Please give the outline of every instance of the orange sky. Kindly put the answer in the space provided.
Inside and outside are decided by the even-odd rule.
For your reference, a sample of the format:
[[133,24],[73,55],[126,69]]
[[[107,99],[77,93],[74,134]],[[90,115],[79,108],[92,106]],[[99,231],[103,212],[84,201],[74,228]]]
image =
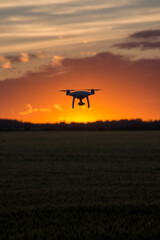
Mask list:
[[[160,20],[160,6],[159,2],[153,2],[151,7],[149,0],[139,2],[131,0],[118,1],[114,0],[109,2],[104,0],[96,1],[57,0],[37,1],[39,0],[23,2],[18,0],[6,0],[5,4],[0,3],[1,24],[0,31],[0,118],[13,119],[37,123],[56,122],[84,122],[100,120],[112,120],[141,118],[145,120],[160,120],[160,114],[160,36],[159,26]],[[103,90],[90,97],[91,108],[78,106],[78,99],[75,103],[75,109],[72,109],[72,98],[57,90],[62,89],[75,89],[95,88],[102,88]]]
[[[34,122],[57,122],[64,121],[69,122],[71,121],[82,122],[102,120],[141,118],[145,120],[160,118],[159,105],[160,98],[159,97],[160,82],[158,77],[160,73],[159,67],[160,60],[142,60],[134,61],[109,53],[102,53],[91,57],[76,59],[65,59],[61,60],[61,65],[53,68],[49,67],[41,72],[31,73],[24,77],[1,82],[0,85],[1,107],[1,117]],[[79,89],[92,87],[97,88],[103,88],[104,90],[100,92],[96,92],[95,96],[90,96],[91,109],[77,105],[78,99],[75,103],[75,109],[71,109],[72,98],[58,91],[60,89],[74,88]]]

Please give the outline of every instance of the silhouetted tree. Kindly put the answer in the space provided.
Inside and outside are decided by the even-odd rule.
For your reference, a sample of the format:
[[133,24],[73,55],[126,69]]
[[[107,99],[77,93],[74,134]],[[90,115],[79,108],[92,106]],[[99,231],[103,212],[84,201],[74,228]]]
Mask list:
[[51,124],[47,123],[48,124],[36,124],[14,120],[4,119],[0,119],[0,131],[17,131],[30,130],[34,131],[43,130],[52,130],[57,131],[70,130],[74,131],[75,130],[104,130],[160,130],[160,120],[158,121],[143,121],[140,119],[135,119],[131,120],[123,119],[118,121],[112,120],[114,121],[104,121],[106,122],[101,121],[84,123],[78,123],[72,122],[68,124],[64,122]]

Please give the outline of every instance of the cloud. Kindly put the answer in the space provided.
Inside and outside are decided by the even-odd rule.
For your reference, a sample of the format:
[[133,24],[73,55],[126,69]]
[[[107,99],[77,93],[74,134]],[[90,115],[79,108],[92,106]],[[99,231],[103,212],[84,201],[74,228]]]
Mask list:
[[36,55],[38,58],[43,59],[47,57],[45,53],[41,50],[39,50]]
[[69,71],[69,67],[64,66],[63,61],[64,63],[65,58],[61,56],[53,56],[51,60],[51,68],[53,68],[55,73],[53,74],[56,75],[63,75],[67,72]]
[[[69,1],[67,0],[54,0],[54,3],[53,0],[40,0],[42,1],[36,0],[29,0],[25,1],[17,0],[16,1],[12,0],[12,2],[9,0],[5,0],[5,2],[0,3],[0,8],[12,8],[21,7],[36,6],[43,6],[50,5],[48,6],[60,3],[63,4],[67,2]],[[74,2],[74,0],[70,0],[69,2]]]
[[82,55],[80,56],[94,56],[98,53],[97,52],[87,51],[79,53]]
[[10,62],[11,60],[12,65],[13,64],[17,62],[21,62],[20,57],[19,55],[16,55],[12,56],[6,56],[6,60],[7,58]]
[[56,67],[62,67],[62,63],[64,59],[64,57],[60,56],[53,56],[53,58],[51,60],[53,66]]
[[39,58],[39,54],[29,53],[22,52],[18,55],[13,55],[5,56],[5,58],[2,56],[1,55],[2,59],[1,61],[1,57],[0,60],[1,62],[3,59],[4,58],[5,60],[9,60],[12,64],[16,63],[27,62],[32,59]]
[[4,56],[0,56],[0,62],[5,62],[6,60],[6,58]]
[[[0,3],[0,13],[1,19],[0,34],[2,43],[0,49],[1,53],[12,51],[13,52],[22,50],[19,49],[24,49],[23,51],[31,49],[39,49],[45,47],[57,47],[61,48],[62,46],[79,42],[86,40],[90,42],[111,39],[116,39],[128,32],[133,28],[135,29],[138,23],[144,26],[149,23],[152,26],[158,25],[159,17],[159,11],[160,3],[156,0],[152,1],[152,5],[148,0],[143,1],[133,0],[123,0],[119,1],[115,0],[110,1],[102,0],[99,1],[95,0],[84,0],[80,1],[74,0],[73,1],[69,0],[64,1],[58,0],[48,0],[44,1],[32,0],[23,1],[19,0],[5,0],[5,3]],[[65,36],[69,36],[68,40]]]
[[8,61],[2,64],[2,68],[7,69],[8,69],[12,68],[11,63],[12,62]]
[[54,103],[54,107],[58,110],[62,112],[63,110],[62,106],[61,108],[60,105],[56,104],[55,105]]
[[116,47],[120,49],[128,49],[139,48],[141,50],[156,49],[160,49],[160,30],[146,30],[148,31],[144,31],[136,32],[132,34],[128,37],[127,41],[121,43],[115,44],[114,43],[113,47]]
[[142,39],[140,38],[149,39],[160,37],[160,30],[159,29],[157,30],[149,30],[136,32],[128,37],[131,38],[133,38]]
[[10,69],[12,66],[11,65],[11,61],[10,61],[5,57],[1,55],[0,58],[0,63],[2,63],[1,67],[2,65],[2,68],[6,69]]
[[28,53],[21,52],[23,53],[20,54],[20,58],[21,62],[28,62],[29,61],[29,57]]
[[28,109],[27,110],[23,112],[19,112],[19,115],[26,115],[39,112],[49,112],[52,110],[49,108],[31,108],[33,107],[29,104],[26,105]]
[[153,49],[160,49],[160,42],[125,42],[123,43],[116,44],[113,46],[117,47],[121,49],[127,49],[138,48],[142,50]]
[[[71,82],[75,84],[77,88],[79,84],[83,85],[87,82],[91,81],[96,78],[99,84],[100,79],[109,82],[116,78],[123,80],[122,76],[120,79],[121,74],[124,76],[133,76],[138,73],[142,76],[144,76],[147,71],[151,73],[147,77],[139,77],[139,81],[144,81],[151,75],[155,76],[157,74],[156,80],[160,74],[160,69],[159,67],[160,63],[160,59],[142,59],[134,61],[124,55],[118,54],[114,54],[110,52],[103,52],[95,55],[81,58],[62,58],[63,66],[65,69],[69,69],[62,75],[58,75],[60,69],[49,65],[40,69],[39,72],[27,72],[27,74],[20,78],[17,78],[17,82],[28,82],[25,80],[30,79],[31,83],[32,81],[37,83],[36,90],[39,83],[41,84],[48,81],[49,83],[56,84],[65,84],[64,88],[69,86],[67,84]],[[62,79],[64,82],[60,83],[60,79]],[[86,86],[86,88],[91,88],[92,86]],[[99,86],[93,86],[95,88],[99,88]],[[7,82],[12,79],[6,79]],[[59,57],[56,58],[59,60]]]

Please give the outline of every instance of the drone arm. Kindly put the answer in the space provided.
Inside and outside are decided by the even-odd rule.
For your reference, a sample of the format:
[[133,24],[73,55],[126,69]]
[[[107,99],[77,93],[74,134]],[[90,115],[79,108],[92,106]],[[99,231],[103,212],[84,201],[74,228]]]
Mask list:
[[87,98],[88,108],[90,108],[90,105],[88,96],[87,95],[86,100]]
[[73,109],[74,107],[75,97],[73,97],[72,106]]

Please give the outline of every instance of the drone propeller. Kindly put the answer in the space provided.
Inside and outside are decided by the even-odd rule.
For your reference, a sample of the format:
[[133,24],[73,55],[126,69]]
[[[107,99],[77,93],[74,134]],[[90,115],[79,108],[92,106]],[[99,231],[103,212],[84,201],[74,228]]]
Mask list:
[[104,89],[102,89],[94,89],[94,91],[100,91]]
[[68,89],[64,90],[59,90],[59,92],[60,92],[73,91],[77,90],[75,89]]
[[[95,91],[100,91],[104,89],[102,89],[93,89]],[[91,91],[92,89],[82,89],[84,90]]]

